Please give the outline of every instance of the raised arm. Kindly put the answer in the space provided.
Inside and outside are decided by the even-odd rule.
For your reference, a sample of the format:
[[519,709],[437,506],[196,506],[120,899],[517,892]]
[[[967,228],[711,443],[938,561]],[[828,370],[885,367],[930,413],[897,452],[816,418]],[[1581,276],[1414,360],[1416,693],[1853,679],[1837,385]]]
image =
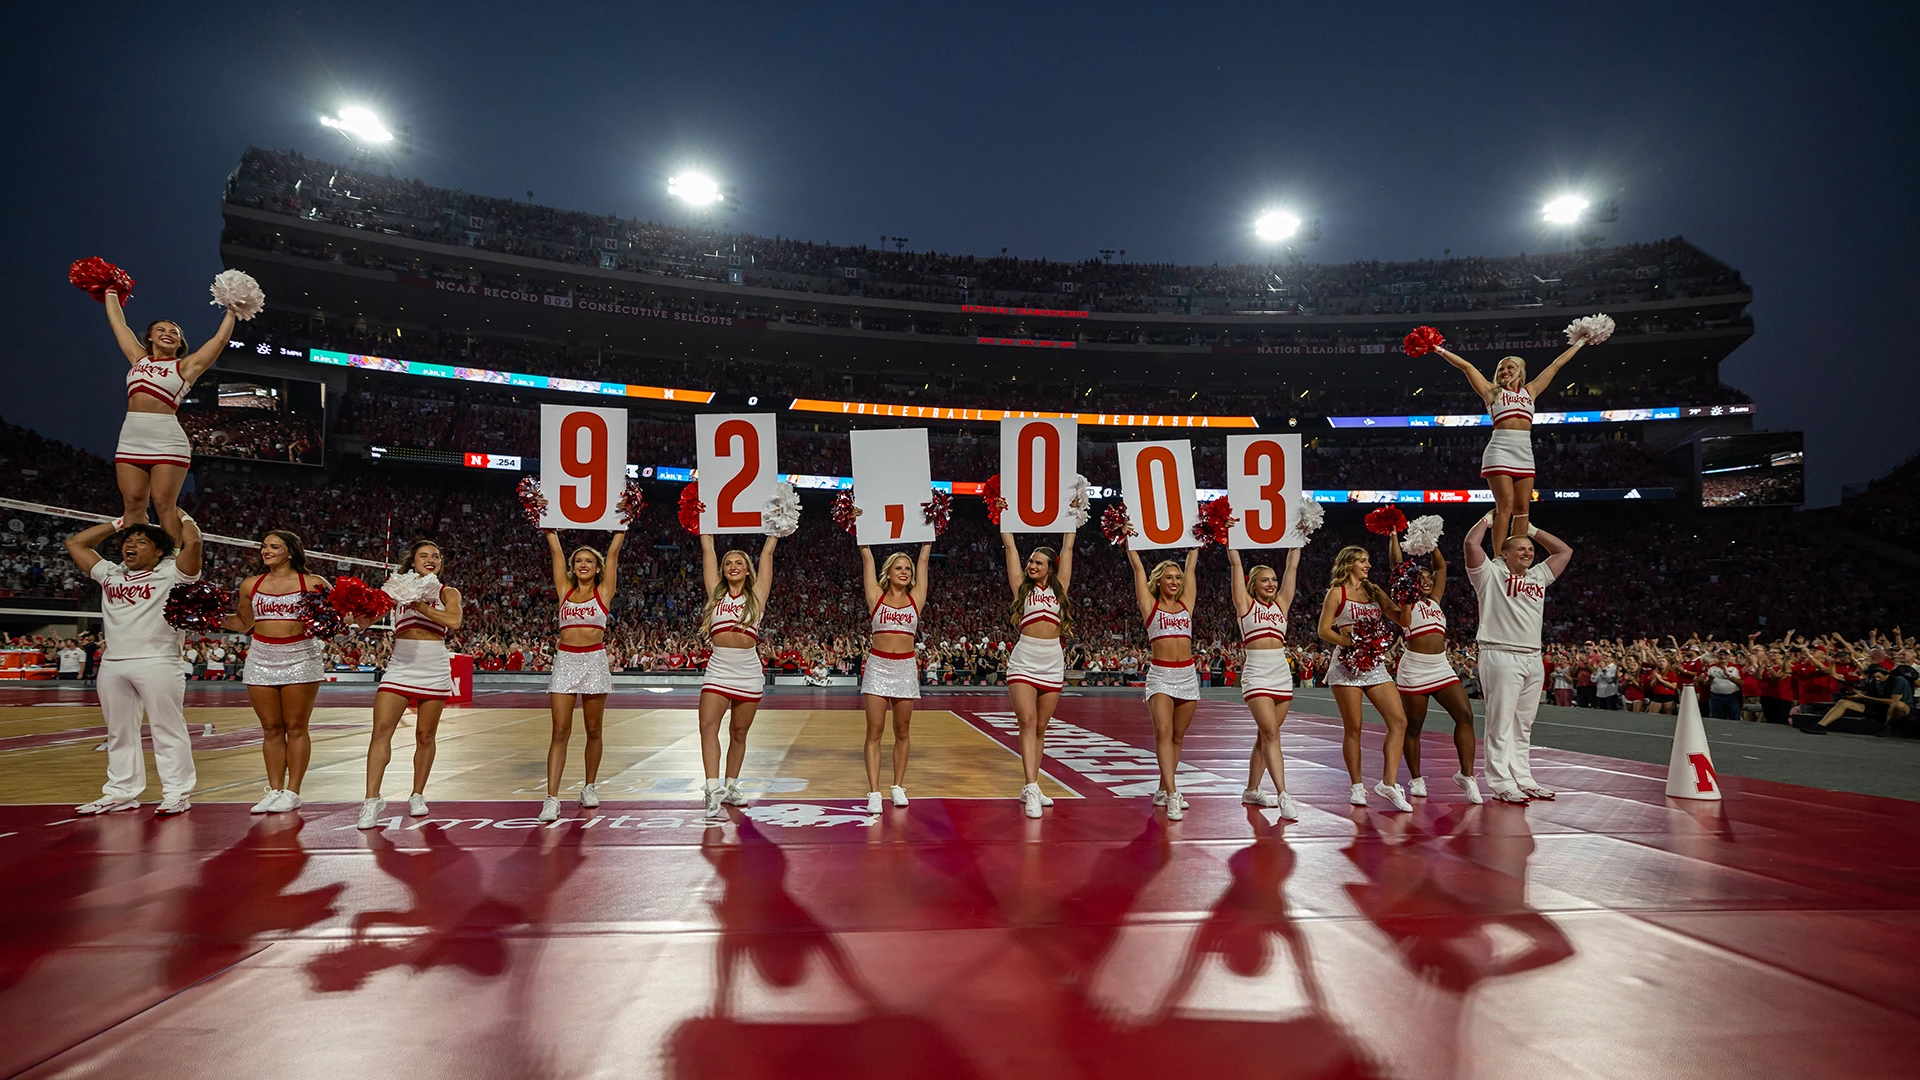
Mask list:
[[915,586],[910,594],[916,607],[924,607],[929,590],[929,582],[930,560],[932,548],[932,543],[923,543],[916,560]]
[[1584,345],[1584,341],[1574,343],[1564,351],[1525,387],[1535,402],[1546,392],[1554,378],[1565,365],[1569,363]]
[[1557,580],[1565,573],[1573,553],[1571,547],[1559,538],[1543,529],[1536,528],[1533,532],[1532,540],[1547,551],[1546,564]]
[[1398,566],[1404,559],[1400,541],[1399,533],[1390,533],[1388,539],[1389,568]]
[[1023,563],[1014,534],[1003,531],[1001,535],[1004,551],[1008,583],[1013,594],[1017,596],[1025,576]]
[[626,533],[622,531],[616,531],[611,538],[604,560],[604,571],[598,591],[603,604],[610,602],[617,590],[617,578],[620,552]]
[[95,549],[118,530],[113,523],[100,523],[71,536],[64,543],[69,556],[81,571],[90,575],[94,567],[101,561],[101,557]]
[[195,520],[183,511],[178,514],[181,534],[177,539],[180,546],[174,557],[176,570],[182,575],[188,577],[197,577],[202,569],[203,557],[203,540]]
[[759,557],[755,583],[755,592],[763,613],[770,596],[773,577],[773,557],[778,538],[770,535],[766,537]]
[[1230,570],[1230,593],[1236,617],[1245,616],[1251,607],[1251,599],[1247,586],[1241,557],[1238,550],[1229,548],[1227,553]]
[[183,378],[189,382],[194,381],[217,361],[226,348],[235,324],[235,315],[230,310],[225,313],[219,328],[214,335],[198,349],[181,361],[180,368]]
[[720,575],[714,541],[711,535],[703,533],[700,537],[704,588],[705,593],[710,596],[719,585]]
[[1484,539],[1491,526],[1491,514],[1484,517],[1468,530],[1464,542],[1464,554],[1465,564],[1470,571],[1476,569],[1487,561],[1488,556],[1483,546]]
[[860,545],[859,550],[862,566],[864,593],[869,611],[880,602],[884,591],[877,578],[876,563],[869,545]]
[[1127,556],[1132,570],[1137,608],[1143,620],[1150,618],[1156,604],[1154,591],[1147,579],[1145,567],[1137,551],[1129,547],[1127,551]]
[[1184,583],[1181,598],[1184,607],[1190,614],[1193,610],[1197,597],[1197,564],[1201,549],[1198,545],[1189,549],[1184,568]]
[[1059,552],[1059,559],[1056,575],[1064,592],[1069,587],[1072,575],[1073,555],[1074,544],[1078,533],[1070,530],[1062,535],[1062,542]]
[[1298,571],[1303,551],[1299,546],[1287,550],[1286,559],[1275,601],[1283,613],[1290,609],[1296,591]]
[[1437,545],[1431,554],[1432,563],[1431,567],[1432,585],[1428,596],[1436,603],[1441,602],[1446,586],[1447,563]]
[[1449,363],[1465,374],[1474,391],[1485,400],[1490,400],[1493,394],[1493,385],[1475,366],[1449,350],[1436,346],[1434,351]]
[[545,533],[550,551],[550,560],[551,576],[556,593],[563,600],[567,597],[570,590],[565,556],[557,530],[547,529]]
[[140,340],[127,325],[118,295],[112,291],[107,291],[104,298],[104,305],[110,326],[123,353],[130,364],[136,363],[147,355],[145,348]]

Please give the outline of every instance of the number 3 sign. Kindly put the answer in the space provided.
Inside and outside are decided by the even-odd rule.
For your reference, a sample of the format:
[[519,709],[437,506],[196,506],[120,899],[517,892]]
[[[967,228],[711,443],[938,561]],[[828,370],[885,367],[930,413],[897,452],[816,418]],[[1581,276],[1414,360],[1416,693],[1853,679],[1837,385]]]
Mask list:
[[1123,497],[1135,534],[1128,538],[1128,548],[1136,550],[1197,547],[1201,543],[1191,531],[1198,519],[1196,490],[1189,439],[1118,444]]
[[856,505],[861,512],[856,519],[856,541],[862,545],[929,542],[935,539],[933,527],[926,523],[923,506],[931,497],[930,460],[926,429],[887,429],[850,431],[851,455]]
[[1227,436],[1227,486],[1229,502],[1238,521],[1230,530],[1229,547],[1239,549],[1301,546],[1305,539],[1294,531],[1302,498],[1301,435]]
[[702,414],[695,417],[700,498],[705,507],[699,518],[703,534],[757,533],[763,531],[762,513],[778,482],[775,415],[771,414]]
[[627,415],[624,410],[545,404],[541,405],[541,485],[548,504],[540,523],[542,528],[623,530],[617,504],[626,480]]

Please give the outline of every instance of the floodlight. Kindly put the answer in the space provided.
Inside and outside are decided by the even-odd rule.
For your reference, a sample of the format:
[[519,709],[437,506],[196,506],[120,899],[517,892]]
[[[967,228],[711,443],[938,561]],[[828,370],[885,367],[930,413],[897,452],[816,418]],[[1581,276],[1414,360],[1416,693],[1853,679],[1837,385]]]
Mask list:
[[1254,231],[1260,239],[1268,241],[1280,241],[1292,237],[1301,225],[1301,219],[1290,213],[1278,210],[1270,210],[1263,213],[1254,223]]
[[370,110],[355,105],[340,109],[338,117],[321,117],[321,123],[336,130],[349,137],[367,143],[387,143],[395,137]]
[[1590,205],[1589,201],[1576,195],[1569,194],[1558,197],[1546,203],[1543,209],[1543,220],[1550,223],[1561,224],[1576,224]]
[[668,193],[694,207],[703,207],[724,200],[724,194],[716,181],[703,173],[687,172],[668,179]]

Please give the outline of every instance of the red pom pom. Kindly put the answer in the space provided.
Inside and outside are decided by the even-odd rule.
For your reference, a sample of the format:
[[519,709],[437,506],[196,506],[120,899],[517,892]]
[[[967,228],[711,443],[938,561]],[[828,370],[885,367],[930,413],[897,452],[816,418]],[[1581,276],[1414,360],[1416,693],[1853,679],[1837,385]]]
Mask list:
[[1101,530],[1110,543],[1117,545],[1124,544],[1129,537],[1137,534],[1131,523],[1124,502],[1117,502],[1104,511],[1101,520]]
[[699,497],[698,482],[689,482],[680,497],[678,507],[678,518],[683,529],[693,536],[701,535],[700,516],[706,507]]
[[122,305],[131,299],[134,280],[127,273],[116,266],[96,256],[77,260],[69,266],[69,282],[86,292],[98,301],[104,303],[106,292],[110,290],[117,293]]
[[300,620],[313,637],[329,640],[344,632],[347,626],[341,612],[333,606],[327,589],[314,589],[303,594],[300,604]]
[[1408,521],[1403,512],[1394,506],[1386,506],[1368,513],[1365,518],[1366,528],[1371,532],[1382,535],[1392,535],[1405,531],[1408,525]]
[[1432,326],[1419,326],[1404,337],[1402,350],[1410,357],[1418,357],[1430,353],[1438,346],[1444,344],[1445,338]]
[[857,509],[854,504],[854,492],[849,488],[836,496],[831,509],[832,518],[839,527],[849,534],[854,534],[856,530]]
[[165,602],[163,613],[166,623],[176,629],[204,632],[222,630],[225,617],[233,611],[234,597],[230,590],[215,584],[204,582],[178,584],[172,587]]
[[1206,501],[1200,508],[1200,519],[1193,528],[1193,535],[1204,543],[1226,546],[1231,528],[1238,522],[1238,518],[1232,514],[1230,504],[1224,496]]
[[530,475],[521,480],[517,486],[516,493],[524,514],[535,527],[539,527],[547,507],[547,501],[537,477]]
[[983,498],[987,504],[989,521],[996,525],[1000,523],[1002,513],[1008,504],[1001,494],[1001,474],[995,473],[983,485]]
[[1397,635],[1397,626],[1379,614],[1370,612],[1359,618],[1348,627],[1354,643],[1350,646],[1341,646],[1337,652],[1339,659],[1349,672],[1362,675],[1371,671],[1383,661]]
[[1409,558],[1394,568],[1389,579],[1388,593],[1395,602],[1403,606],[1411,605],[1427,595],[1420,582],[1422,572],[1426,567],[1426,560]]
[[951,497],[949,493],[936,491],[928,502],[922,504],[923,513],[925,522],[933,528],[937,536],[943,535],[948,526],[951,512]]
[[639,484],[631,481],[626,485],[618,502],[618,513],[623,523],[631,526],[644,510],[646,505],[645,495]]
[[336,578],[328,595],[328,599],[333,608],[344,617],[370,621],[384,616],[396,606],[393,598],[383,591],[372,587],[362,579],[349,575]]

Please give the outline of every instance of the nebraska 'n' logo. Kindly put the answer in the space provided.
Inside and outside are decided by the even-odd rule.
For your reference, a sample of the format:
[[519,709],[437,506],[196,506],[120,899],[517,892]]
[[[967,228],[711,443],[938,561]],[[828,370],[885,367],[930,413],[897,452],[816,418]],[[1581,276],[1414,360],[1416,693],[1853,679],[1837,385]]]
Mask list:
[[828,807],[806,804],[773,804],[749,807],[745,812],[748,818],[759,823],[787,827],[827,827],[846,824],[865,826],[876,824],[878,816],[845,812],[837,812]]

